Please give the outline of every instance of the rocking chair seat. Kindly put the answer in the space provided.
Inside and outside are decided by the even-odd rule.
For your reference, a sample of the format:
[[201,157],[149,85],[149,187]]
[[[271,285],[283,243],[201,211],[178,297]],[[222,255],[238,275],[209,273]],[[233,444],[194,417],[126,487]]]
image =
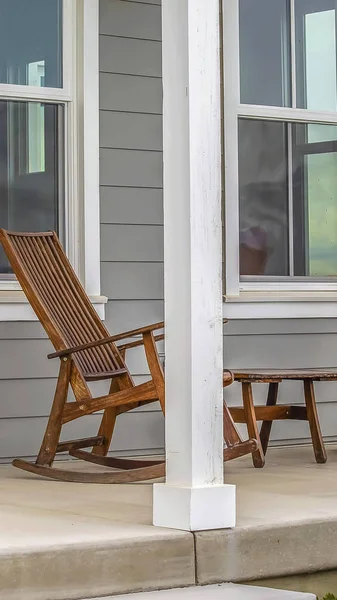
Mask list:
[[85,373],[83,374],[86,381],[99,381],[109,379],[120,376],[127,373],[127,369],[121,368],[123,369],[117,369],[113,371],[100,372],[94,373]]

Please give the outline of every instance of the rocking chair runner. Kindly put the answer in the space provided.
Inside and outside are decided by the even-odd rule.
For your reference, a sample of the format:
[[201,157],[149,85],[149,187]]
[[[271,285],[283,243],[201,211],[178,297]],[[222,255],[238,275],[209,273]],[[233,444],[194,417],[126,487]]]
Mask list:
[[[137,460],[107,457],[117,416],[140,406],[159,400],[163,414],[165,410],[164,387],[164,377],[155,342],[163,339],[163,334],[154,334],[164,327],[161,323],[116,335],[110,336],[97,314],[69,262],[55,233],[16,233],[0,230],[0,240],[17,278],[56,351],[47,357],[60,359],[60,369],[53,403],[45,434],[35,463],[17,459],[13,461],[13,465],[24,470],[47,477],[66,481],[106,483],[123,483],[153,479],[164,476],[166,467],[163,461]],[[98,434],[93,437],[59,443],[62,426],[66,423],[104,409]],[[224,461],[256,451],[258,442],[253,439],[242,442],[226,405],[224,405],[225,444]],[[151,376],[150,381],[135,386],[125,361],[126,350],[144,345]],[[68,451],[71,456],[93,463],[114,468],[113,472],[79,472],[56,468],[52,466],[56,453]],[[111,379],[109,394],[93,398],[86,382]],[[116,346],[116,343],[141,334],[142,339]],[[232,383],[232,373],[224,371],[224,387]],[[75,397],[75,402],[66,401],[70,384]]]

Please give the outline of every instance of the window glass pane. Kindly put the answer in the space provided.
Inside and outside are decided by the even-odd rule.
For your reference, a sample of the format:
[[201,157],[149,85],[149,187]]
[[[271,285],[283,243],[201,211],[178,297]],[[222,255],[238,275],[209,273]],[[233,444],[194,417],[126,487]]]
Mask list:
[[333,111],[337,110],[337,84],[336,69],[337,65],[336,54],[336,0],[296,0],[295,5],[296,49],[296,67],[297,107],[313,110]]
[[313,124],[294,124],[270,121],[241,119],[239,123],[239,185],[240,233],[240,276],[281,276],[318,277],[337,276],[337,126]]
[[288,259],[288,200],[287,191],[288,187],[287,164],[287,127],[285,123],[241,119],[239,123],[239,197],[240,219],[240,269],[241,275],[262,275],[285,276],[289,274]]
[[[60,200],[63,195],[63,187],[60,183],[59,163],[61,150],[59,141],[62,131],[62,108],[56,105],[27,102],[0,101],[0,227],[16,231],[34,231],[59,230]],[[10,269],[2,251],[0,251],[0,274],[9,273]]]
[[293,167],[294,179],[294,247],[295,275],[302,276],[314,276],[319,277],[337,275],[337,127],[331,126],[298,124],[293,126],[294,152],[294,163]]
[[27,85],[42,87],[62,87],[62,0],[0,0],[0,83]]
[[289,0],[239,0],[240,18],[240,70],[241,92],[241,103],[274,106],[291,106],[291,93],[289,23]]

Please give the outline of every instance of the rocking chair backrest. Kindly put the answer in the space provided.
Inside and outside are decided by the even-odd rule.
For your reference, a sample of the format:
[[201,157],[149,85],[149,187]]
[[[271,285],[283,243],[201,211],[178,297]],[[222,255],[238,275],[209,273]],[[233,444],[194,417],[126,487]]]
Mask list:
[[[37,233],[15,233],[0,229],[0,239],[16,276],[32,307],[57,351],[107,337],[109,334],[92,305],[86,293],[69,262],[55,232]],[[85,379],[101,378],[126,367],[114,343],[85,350],[73,355],[73,359],[78,369]]]

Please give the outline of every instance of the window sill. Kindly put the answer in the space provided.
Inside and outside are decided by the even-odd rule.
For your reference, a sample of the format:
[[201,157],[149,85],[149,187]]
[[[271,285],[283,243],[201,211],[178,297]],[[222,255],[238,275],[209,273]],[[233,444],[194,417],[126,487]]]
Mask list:
[[[15,291],[0,291],[0,322],[5,321],[11,321],[15,322],[26,321],[38,321],[38,319],[31,307],[26,297],[22,291]],[[104,296],[92,296],[90,299],[101,319],[104,320],[105,316],[105,305],[108,299]]]
[[277,293],[255,292],[241,292],[239,296],[233,297],[228,296],[224,297],[223,312],[223,317],[229,319],[280,319],[337,318],[337,292],[308,292],[281,292]]

